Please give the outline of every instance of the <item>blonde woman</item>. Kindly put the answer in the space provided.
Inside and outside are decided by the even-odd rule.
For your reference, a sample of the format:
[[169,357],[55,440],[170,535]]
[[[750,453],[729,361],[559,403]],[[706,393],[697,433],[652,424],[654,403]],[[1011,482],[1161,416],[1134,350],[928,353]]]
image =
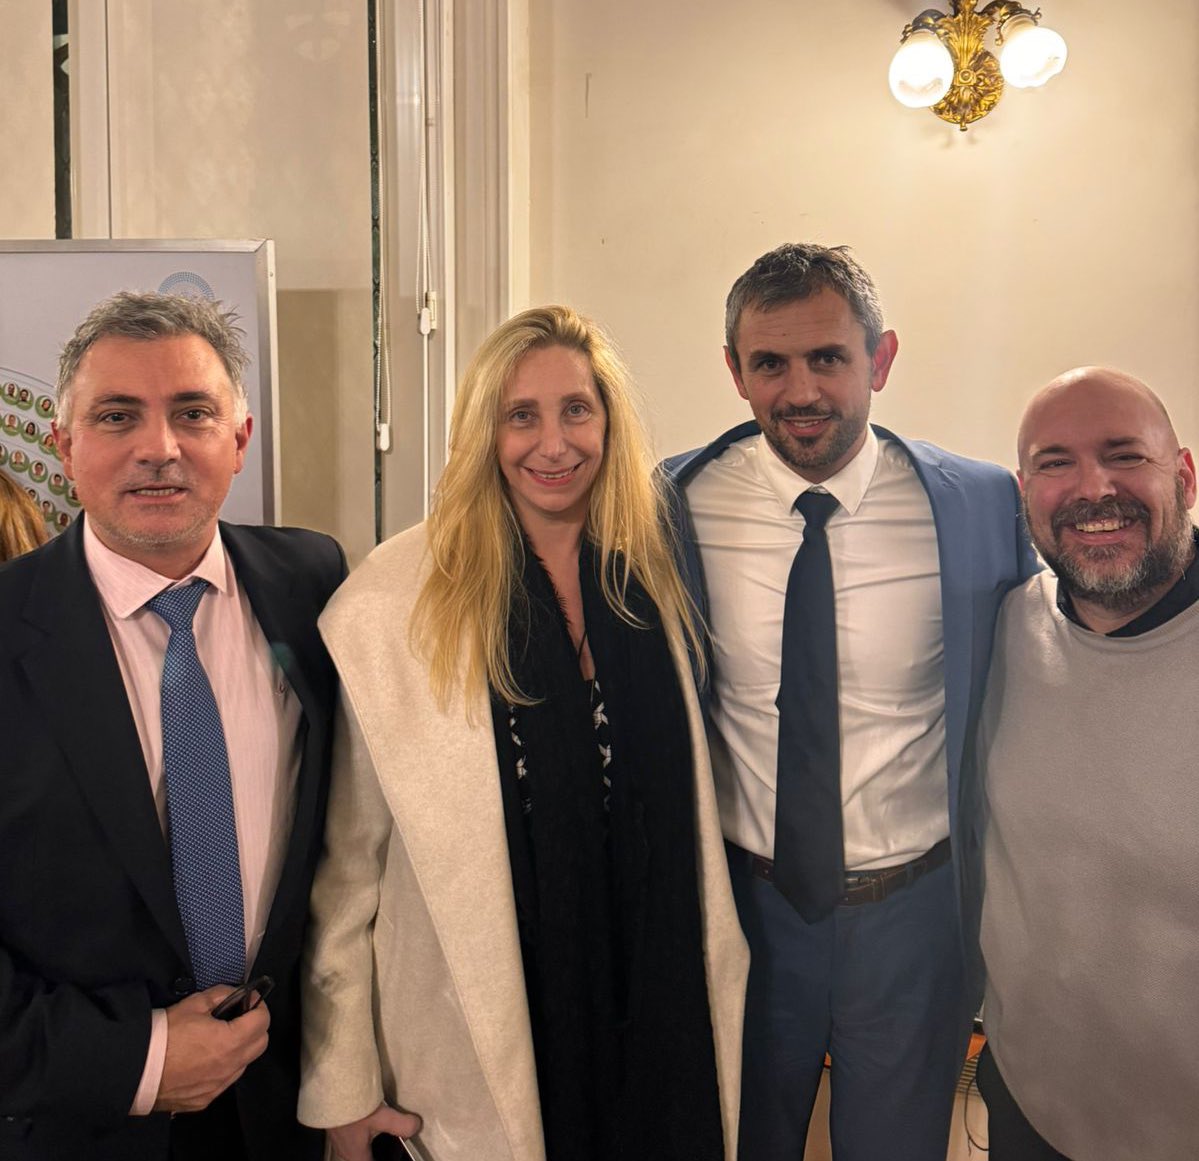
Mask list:
[[31,551],[46,541],[48,536],[42,514],[29,494],[5,473],[0,470],[0,563]]
[[419,1139],[433,1161],[697,1161],[734,1156],[746,952],[731,900],[701,721],[686,651],[698,646],[691,608],[674,568],[650,461],[625,369],[601,330],[566,307],[546,307],[520,313],[489,336],[468,369],[454,405],[449,459],[428,521],[379,547],[336,595],[320,625],[341,675],[343,708],[324,857],[317,876],[307,978],[301,1120],[328,1128],[337,1158],[365,1161],[378,1134],[408,1135],[423,1121]]

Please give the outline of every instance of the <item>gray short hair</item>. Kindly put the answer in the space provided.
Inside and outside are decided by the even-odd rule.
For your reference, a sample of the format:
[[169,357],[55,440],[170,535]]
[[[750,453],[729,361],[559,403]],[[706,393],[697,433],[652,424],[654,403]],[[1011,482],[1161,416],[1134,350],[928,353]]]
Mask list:
[[726,301],[725,330],[726,343],[735,367],[740,371],[740,360],[736,347],[736,335],[742,313],[747,308],[769,311],[794,301],[803,300],[824,289],[834,290],[847,301],[855,317],[866,330],[866,351],[873,356],[884,330],[883,318],[877,291],[870,277],[851,254],[848,246],[825,247],[809,243],[786,243],[758,258],[751,267],[735,281]]
[[55,419],[60,427],[70,427],[73,382],[83,357],[96,342],[109,336],[146,341],[194,334],[208,342],[222,363],[233,388],[234,418],[240,426],[249,411],[243,374],[251,359],[242,342],[245,332],[239,325],[237,313],[223,310],[220,303],[177,295],[121,291],[97,304],[80,324],[60,354]]

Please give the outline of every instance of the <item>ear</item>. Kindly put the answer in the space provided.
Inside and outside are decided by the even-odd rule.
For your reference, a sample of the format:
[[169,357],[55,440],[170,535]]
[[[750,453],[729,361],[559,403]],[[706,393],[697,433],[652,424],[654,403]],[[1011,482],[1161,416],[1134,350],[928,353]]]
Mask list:
[[739,394],[744,399],[748,400],[749,396],[743,382],[741,374],[738,368],[732,352],[728,346],[724,346],[724,353],[726,364],[733,378]]
[[235,459],[234,474],[240,473],[244,465],[245,452],[250,440],[253,428],[253,416],[247,414],[244,422],[235,429]]
[[1022,496],[1026,490],[1026,484],[1024,474],[1022,469],[1017,469],[1016,476]]
[[72,439],[69,429],[60,427],[56,419],[51,424],[51,431],[54,438],[59,457],[63,465],[64,474],[70,479],[74,480],[73,464],[71,455],[72,447]]
[[1189,448],[1181,448],[1179,452],[1179,476],[1183,484],[1185,505],[1189,509],[1195,506],[1197,495],[1196,472],[1195,462]]
[[886,383],[898,349],[898,342],[896,333],[892,330],[888,330],[880,336],[879,342],[871,359],[871,389],[875,392],[881,391]]

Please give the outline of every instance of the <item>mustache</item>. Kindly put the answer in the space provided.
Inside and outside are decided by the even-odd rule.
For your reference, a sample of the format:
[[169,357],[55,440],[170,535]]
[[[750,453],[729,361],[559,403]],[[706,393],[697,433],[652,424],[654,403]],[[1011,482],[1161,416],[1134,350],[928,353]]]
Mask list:
[[150,487],[171,487],[186,488],[190,487],[190,480],[185,472],[176,467],[168,467],[122,481],[120,489],[127,491]]
[[1149,523],[1149,510],[1145,505],[1131,498],[1114,498],[1109,500],[1094,502],[1080,500],[1064,505],[1055,511],[1051,520],[1051,527],[1055,532],[1064,527],[1082,523],[1099,522],[1111,520],[1125,520]]

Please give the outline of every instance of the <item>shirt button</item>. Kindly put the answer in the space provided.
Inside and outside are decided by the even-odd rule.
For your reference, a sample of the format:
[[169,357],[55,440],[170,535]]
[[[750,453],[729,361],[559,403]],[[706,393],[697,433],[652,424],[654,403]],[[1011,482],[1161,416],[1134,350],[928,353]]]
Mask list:
[[180,976],[173,981],[172,988],[175,995],[182,998],[191,994],[195,991],[195,981],[192,977],[184,976]]

